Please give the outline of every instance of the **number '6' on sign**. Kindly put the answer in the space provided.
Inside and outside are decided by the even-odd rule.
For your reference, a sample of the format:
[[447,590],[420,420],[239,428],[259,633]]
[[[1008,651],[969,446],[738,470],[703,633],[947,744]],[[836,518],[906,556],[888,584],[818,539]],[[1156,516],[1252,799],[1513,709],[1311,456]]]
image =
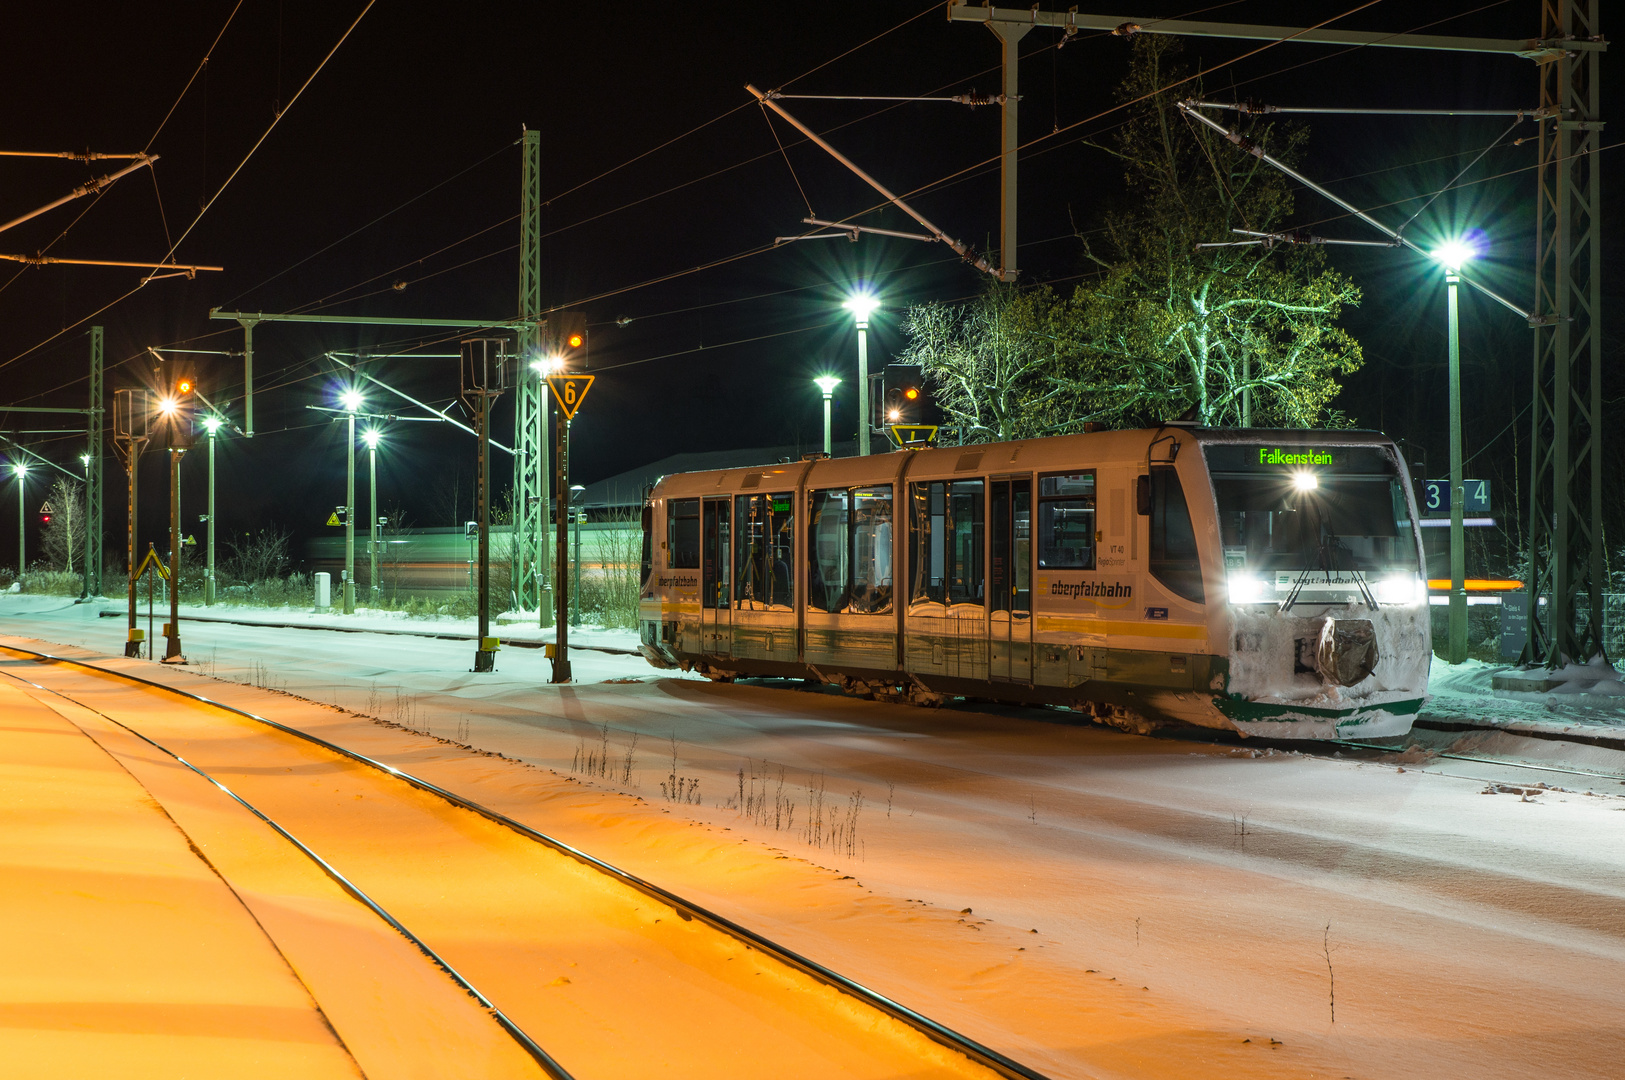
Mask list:
[[547,381],[558,405],[567,420],[572,419],[594,382],[596,376],[588,375],[564,375],[547,377]]

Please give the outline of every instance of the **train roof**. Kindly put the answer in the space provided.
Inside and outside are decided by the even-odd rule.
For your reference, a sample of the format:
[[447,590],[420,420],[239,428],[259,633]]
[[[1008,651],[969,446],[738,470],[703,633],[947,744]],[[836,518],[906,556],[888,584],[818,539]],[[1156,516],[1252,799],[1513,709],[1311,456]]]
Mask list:
[[1061,435],[1032,439],[890,451],[863,457],[836,457],[667,474],[660,477],[655,487],[661,494],[691,496],[723,491],[759,489],[765,492],[794,489],[809,470],[815,471],[818,484],[836,487],[889,482],[901,473],[906,462],[910,479],[951,477],[956,474],[994,474],[1062,467],[1083,457],[1099,460],[1143,459],[1150,439],[1167,436],[1204,444],[1265,443],[1335,445],[1387,445],[1392,440],[1381,432],[1365,429],[1210,428],[1170,424],[1159,428],[1131,429]]

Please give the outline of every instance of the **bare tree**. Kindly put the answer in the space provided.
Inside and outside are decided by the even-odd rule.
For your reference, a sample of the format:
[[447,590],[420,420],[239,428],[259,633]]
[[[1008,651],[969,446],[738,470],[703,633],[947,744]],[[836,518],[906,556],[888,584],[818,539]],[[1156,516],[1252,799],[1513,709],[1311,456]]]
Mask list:
[[42,550],[52,567],[70,573],[75,572],[76,560],[81,560],[85,545],[87,524],[83,484],[68,478],[57,478],[46,501],[51,510],[50,523],[44,526],[41,533]]

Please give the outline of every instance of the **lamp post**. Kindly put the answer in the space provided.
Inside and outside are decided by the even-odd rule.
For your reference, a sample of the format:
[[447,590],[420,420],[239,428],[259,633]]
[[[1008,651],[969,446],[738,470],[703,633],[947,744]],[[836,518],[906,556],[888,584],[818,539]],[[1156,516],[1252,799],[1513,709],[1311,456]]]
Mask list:
[[362,434],[369,451],[369,485],[370,497],[369,534],[369,593],[375,603],[379,593],[378,574],[378,495],[376,473],[377,448],[381,433],[375,429],[368,429]]
[[823,400],[824,432],[823,448],[826,455],[832,455],[832,395],[835,388],[841,381],[838,377],[826,376],[815,378],[815,383],[822,392]]
[[881,304],[876,298],[866,293],[857,293],[847,299],[842,306],[854,314],[856,321],[858,348],[858,409],[859,417],[858,440],[858,456],[867,456],[870,452],[870,426],[868,381],[868,364],[866,335],[869,317]]
[[208,479],[207,512],[205,516],[206,534],[205,604],[212,607],[216,598],[216,513],[215,496],[216,458],[215,451],[218,432],[223,422],[218,415],[210,415],[204,419],[203,423],[208,435]]
[[26,462],[19,461],[12,465],[17,482],[19,517],[19,530],[18,579],[20,582],[26,566],[24,525],[25,527],[25,479],[28,467]]
[[355,613],[354,528],[355,478],[355,432],[356,414],[364,402],[360,393],[352,389],[341,394],[341,403],[347,414],[347,468],[345,528],[345,566],[343,586],[343,614],[350,615]]
[[581,551],[581,522],[582,511],[575,505],[586,488],[582,485],[571,485],[569,489],[570,493],[570,512],[572,517],[574,557],[573,562],[573,589],[571,597],[571,626],[580,626]]
[[1441,247],[1434,255],[1446,268],[1448,319],[1449,442],[1450,472],[1450,562],[1451,584],[1449,597],[1447,661],[1459,665],[1467,659],[1467,600],[1465,586],[1463,451],[1462,446],[1458,301],[1459,269],[1474,253],[1470,246],[1461,242],[1452,242]]
[[[86,535],[86,543],[81,554],[81,564],[83,569],[80,601],[82,602],[89,597],[92,580],[90,561],[91,552],[95,549],[91,541],[91,528],[87,522]],[[91,480],[90,469],[92,457],[89,453],[79,455],[85,473],[86,483],[86,506],[88,518],[88,509],[91,503]],[[71,572],[71,550],[68,570]],[[69,542],[70,546],[72,541],[70,530]]]

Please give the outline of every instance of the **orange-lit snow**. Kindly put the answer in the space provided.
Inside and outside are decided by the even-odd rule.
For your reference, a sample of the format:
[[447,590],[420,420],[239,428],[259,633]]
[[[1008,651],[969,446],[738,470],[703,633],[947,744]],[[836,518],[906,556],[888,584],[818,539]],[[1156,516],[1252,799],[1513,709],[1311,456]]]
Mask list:
[[[548,688],[546,660],[531,651],[503,650],[494,675],[470,675],[471,649],[460,642],[193,625],[187,648],[202,671],[245,682],[254,663],[269,663],[275,686],[531,762],[531,768],[332,711],[297,707],[313,729],[428,776],[721,912],[1054,1076],[1613,1076],[1625,1054],[1625,821],[1620,780],[1548,774],[1546,780],[1573,792],[1485,795],[1485,778],[1532,784],[1530,774],[1445,759],[1379,765],[1140,739],[1022,710],[966,707],[931,712],[798,691],[664,679],[635,660],[583,652],[574,658],[581,686]],[[862,790],[855,854],[807,844],[798,827],[776,830],[726,806],[750,762],[774,784],[780,765],[803,816],[808,776],[821,776],[831,812]],[[114,619],[7,620],[7,627],[110,651],[122,634]],[[638,732],[631,782],[570,771],[579,753],[600,747],[602,723],[615,769]],[[173,671],[158,674],[258,708],[278,698]],[[663,801],[675,734],[679,775],[700,780],[700,805]],[[1585,769],[1620,771],[1619,753],[1589,749]]]

